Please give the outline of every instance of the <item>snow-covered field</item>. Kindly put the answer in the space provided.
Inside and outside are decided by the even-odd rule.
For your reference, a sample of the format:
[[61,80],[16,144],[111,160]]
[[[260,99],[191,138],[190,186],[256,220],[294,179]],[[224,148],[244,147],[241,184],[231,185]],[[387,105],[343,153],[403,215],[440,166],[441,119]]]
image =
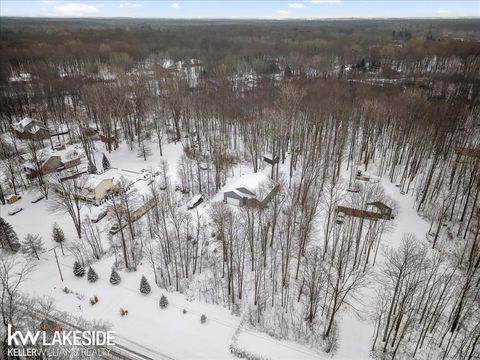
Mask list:
[[[240,319],[224,307],[189,299],[184,295],[153,286],[151,294],[143,295],[139,292],[140,277],[145,274],[150,283],[155,284],[150,267],[144,263],[134,272],[119,271],[122,282],[115,286],[109,283],[110,272],[115,261],[114,254],[105,257],[93,265],[100,279],[94,284],[88,282],[86,277],[78,278],[73,275],[72,268],[74,258],[67,254],[63,255],[57,250],[64,281],[60,280],[53,252],[49,251],[42,254],[35,271],[23,285],[23,290],[31,296],[50,296],[54,298],[56,309],[90,320],[103,320],[111,324],[119,342],[155,358],[161,354],[178,359],[192,359],[196,358],[221,359],[231,358],[230,347],[234,333],[240,327]],[[56,245],[51,238],[52,225],[55,221],[64,229],[68,242],[78,241],[70,219],[65,213],[50,213],[48,201],[43,200],[35,204],[29,203],[36,193],[25,193],[20,201],[15,204],[0,207],[0,216],[7,217],[22,239],[27,233],[37,233],[41,235],[48,250]],[[341,313],[339,324],[339,342],[335,359],[368,359],[373,328],[365,306]],[[236,344],[241,349],[265,358],[278,359],[322,359],[331,357],[326,354],[319,354],[301,345],[272,338],[266,334],[241,327]],[[397,247],[404,231],[413,232],[419,239],[424,238],[429,226],[416,213],[412,197],[401,195],[397,187],[383,178],[381,183],[389,196],[398,203],[398,211],[394,229],[385,235],[384,248]],[[113,177],[128,176],[134,181],[140,179],[142,169],[159,167],[160,157],[155,153],[144,162],[125,146],[109,155],[112,168],[109,172]],[[261,174],[245,175],[247,167],[236,167],[236,176],[228,180],[223,190],[230,190],[245,183],[245,178],[249,182],[261,181],[265,177]],[[169,164],[169,177],[175,178],[177,164],[182,153],[181,143],[165,145],[163,159],[167,159]],[[367,305],[373,302],[374,292],[378,284],[370,283],[361,293],[361,304]],[[111,221],[105,218],[98,223],[105,244]],[[160,309],[158,302],[162,293],[167,296],[170,305],[165,309]],[[6,215],[9,209],[20,205],[25,210],[13,216]],[[378,271],[383,259],[381,250],[374,271]],[[221,191],[210,201],[221,201],[223,192]],[[200,323],[200,314],[205,314],[208,318],[205,324]],[[90,300],[95,294],[99,300],[97,304],[91,305]],[[120,308],[129,310],[127,316],[120,316]],[[97,154],[97,161],[101,163],[101,150]],[[97,146],[100,150],[103,144],[97,142]],[[69,289],[69,293],[64,292],[65,287]]]

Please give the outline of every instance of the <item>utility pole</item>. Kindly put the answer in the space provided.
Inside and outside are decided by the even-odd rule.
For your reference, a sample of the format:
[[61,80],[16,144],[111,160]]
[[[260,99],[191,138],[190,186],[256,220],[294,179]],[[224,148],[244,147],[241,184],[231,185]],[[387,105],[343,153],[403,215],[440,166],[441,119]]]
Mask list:
[[58,258],[56,251],[56,247],[53,248],[53,249],[57,265],[60,276],[62,282],[64,281],[63,277],[59,263]]

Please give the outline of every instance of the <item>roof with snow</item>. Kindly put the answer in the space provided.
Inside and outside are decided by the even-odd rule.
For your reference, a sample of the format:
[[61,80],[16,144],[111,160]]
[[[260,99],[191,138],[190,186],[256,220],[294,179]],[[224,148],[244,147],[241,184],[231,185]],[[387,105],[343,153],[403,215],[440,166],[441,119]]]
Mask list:
[[104,174],[97,175],[99,174],[91,174],[87,175],[87,174],[84,175],[86,179],[85,181],[84,188],[91,189],[95,189],[100,184],[104,181],[108,180],[112,180],[113,182],[113,176],[109,176],[104,173]]
[[33,119],[29,117],[25,117],[25,118],[18,122],[17,124],[23,127],[25,127],[29,125],[32,121],[34,121]]
[[[51,157],[59,157],[61,161],[65,163],[74,159],[83,157],[83,151],[78,149],[72,150],[71,148],[59,151],[53,151],[50,149],[44,148],[37,151],[36,155],[42,167]],[[36,170],[36,166],[33,160],[33,156],[29,153],[24,153],[21,157],[26,160],[24,167]]]
[[15,130],[21,133],[23,133],[26,131],[32,134],[34,134],[38,133],[38,131],[42,130],[46,130],[46,127],[40,121],[33,119],[29,117],[26,117],[16,123],[11,124]]
[[266,175],[263,173],[259,172],[257,173],[253,173],[232,179],[225,187],[224,196],[233,198],[237,199],[250,198],[248,199],[257,198],[262,198],[275,187],[275,183]]

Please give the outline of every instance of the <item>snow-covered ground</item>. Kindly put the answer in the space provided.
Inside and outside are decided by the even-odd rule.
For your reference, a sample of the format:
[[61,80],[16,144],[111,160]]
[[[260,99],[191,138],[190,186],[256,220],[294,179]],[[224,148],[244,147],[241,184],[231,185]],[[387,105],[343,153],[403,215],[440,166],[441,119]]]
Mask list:
[[[77,278],[72,273],[73,256],[57,251],[64,279],[61,283],[52,251],[46,251],[37,263],[37,268],[23,287],[24,291],[35,296],[52,296],[58,309],[91,320],[103,320],[109,322],[122,343],[154,356],[160,354],[180,359],[223,359],[232,358],[230,351],[233,336],[240,324],[240,318],[235,316],[226,308],[197,301],[189,301],[184,295],[152,286],[152,293],[143,296],[139,291],[140,279],[143,273],[153,286],[154,281],[149,265],[145,263],[133,272],[119,271],[122,282],[114,287],[109,282],[110,273],[115,260],[114,255],[107,256],[93,265],[100,278],[96,283],[89,283],[85,277]],[[63,229],[69,242],[77,241],[74,228],[69,217],[65,214],[58,213],[52,214],[49,209],[49,202],[44,200],[34,204],[29,201],[37,195],[35,192],[22,194],[21,200],[14,204],[0,207],[0,214],[12,224],[21,239],[28,233],[39,233],[42,237],[48,250],[58,244],[53,242],[51,234],[53,222],[57,222]],[[373,325],[368,319],[367,306],[353,310],[344,311],[339,318],[339,344],[334,359],[369,359]],[[118,150],[108,154],[112,168],[113,177],[126,176],[135,181],[142,177],[141,169],[158,168],[162,158],[168,160],[170,177],[175,179],[177,164],[182,154],[181,143],[164,145],[164,155],[161,159],[157,150],[152,144],[152,156],[145,161],[138,158],[135,152],[128,149],[125,144]],[[286,341],[282,341],[243,327],[236,342],[239,347],[258,356],[274,359],[323,359],[332,357],[326,354],[320,355],[301,345]],[[404,232],[412,232],[420,239],[424,238],[429,225],[416,214],[412,195],[401,195],[397,187],[383,178],[381,182],[387,195],[398,203],[398,215],[394,221],[395,228],[384,235],[381,247],[397,247]],[[236,176],[228,180],[225,187],[211,200],[220,201],[224,191],[263,180],[266,176],[262,174],[253,174],[245,167],[236,167]],[[378,284],[373,283],[362,291],[363,305],[372,304],[375,288]],[[104,238],[112,223],[105,217],[98,224]],[[167,296],[170,305],[165,309],[160,309],[158,302],[162,293]],[[16,206],[23,207],[23,211],[13,216],[8,216],[7,211]],[[373,272],[378,272],[384,261],[381,250]],[[97,142],[97,164],[101,164],[102,144]],[[204,325],[200,323],[200,314],[205,314],[208,320]],[[90,300],[95,294],[100,301],[92,306]],[[120,316],[120,308],[128,309],[129,315]],[[68,294],[64,292],[65,287],[71,290]],[[262,170],[268,175],[269,168]]]

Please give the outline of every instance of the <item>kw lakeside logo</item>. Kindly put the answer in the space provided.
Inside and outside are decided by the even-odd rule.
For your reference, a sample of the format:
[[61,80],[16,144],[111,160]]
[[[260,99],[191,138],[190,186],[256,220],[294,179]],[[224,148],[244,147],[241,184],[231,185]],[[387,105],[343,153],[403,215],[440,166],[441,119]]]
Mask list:
[[[65,353],[74,353],[86,356],[92,356],[107,355],[111,352],[106,346],[115,346],[114,339],[115,331],[83,331],[79,330],[61,331],[57,331],[50,333],[46,331],[28,331],[24,333],[20,331],[13,331],[11,324],[8,324],[7,332],[8,356],[41,356],[39,355],[59,356]],[[47,347],[55,347],[50,349]]]

